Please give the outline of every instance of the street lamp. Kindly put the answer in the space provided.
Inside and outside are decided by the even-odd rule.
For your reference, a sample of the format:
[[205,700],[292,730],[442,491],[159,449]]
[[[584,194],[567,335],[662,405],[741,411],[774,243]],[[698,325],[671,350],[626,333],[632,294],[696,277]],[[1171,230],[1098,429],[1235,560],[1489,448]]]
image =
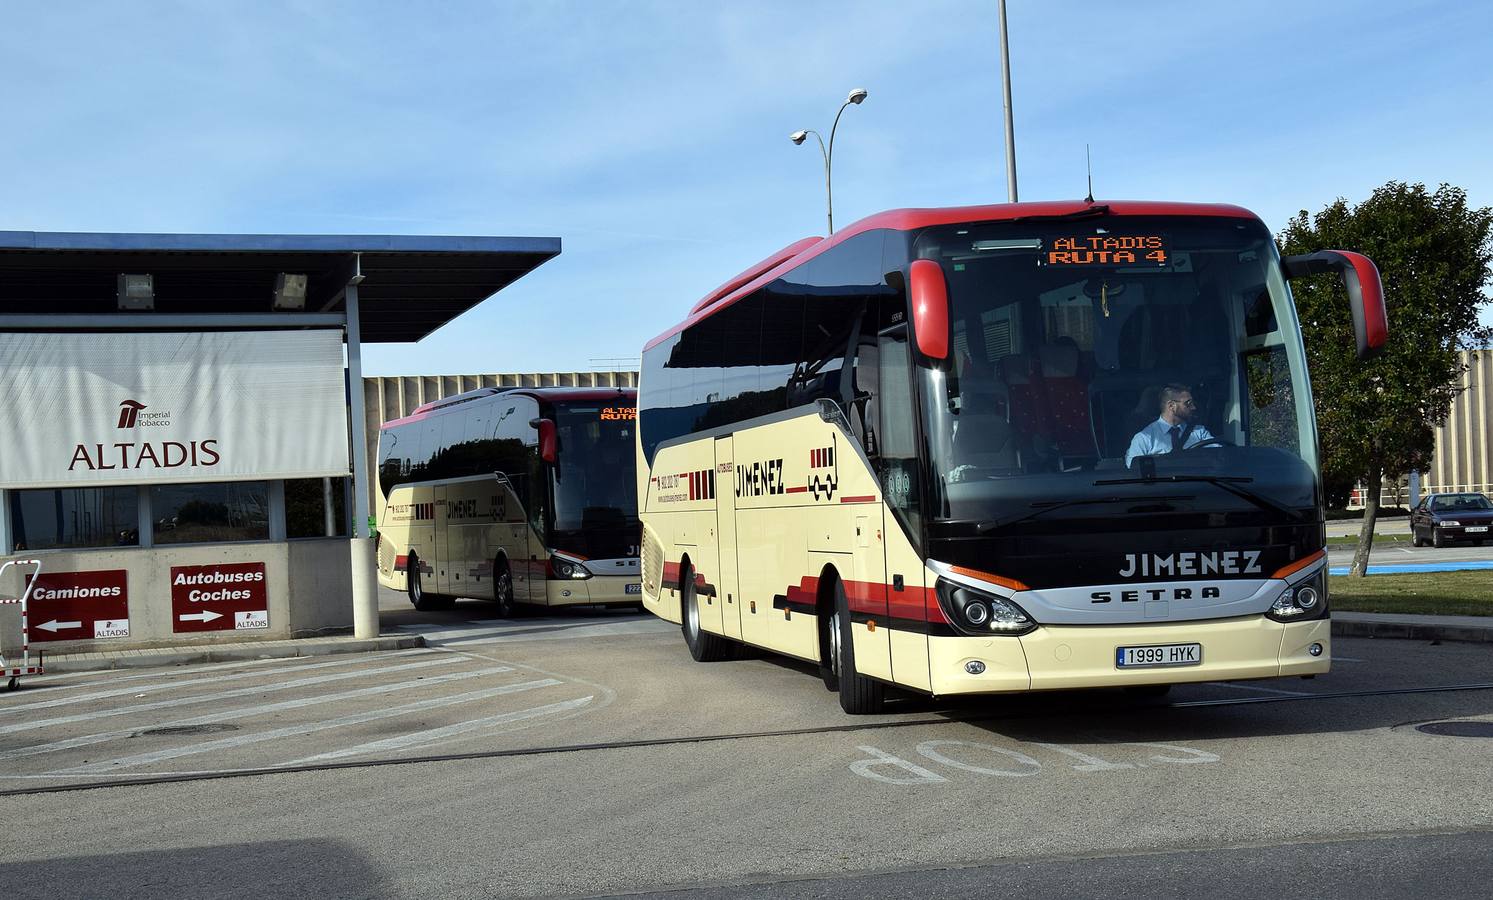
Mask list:
[[802,145],[810,134],[814,135],[819,144],[825,167],[828,235],[833,233],[832,187],[831,173],[834,138],[840,116],[849,105],[859,105],[867,98],[868,92],[861,87],[851,91],[837,113],[831,131],[828,148],[819,132],[811,129],[797,131],[790,135],[790,140],[796,145]]

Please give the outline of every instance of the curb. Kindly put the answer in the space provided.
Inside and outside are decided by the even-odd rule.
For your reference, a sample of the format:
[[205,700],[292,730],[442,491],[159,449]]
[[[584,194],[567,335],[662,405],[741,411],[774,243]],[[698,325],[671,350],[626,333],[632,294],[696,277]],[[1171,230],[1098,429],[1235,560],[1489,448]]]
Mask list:
[[1376,638],[1479,643],[1493,643],[1493,623],[1487,626],[1399,621],[1378,621],[1346,620],[1334,618],[1332,622],[1332,636],[1337,637]]
[[180,647],[115,653],[61,654],[44,658],[45,674],[50,675],[105,670],[179,666],[193,664],[323,656],[339,654],[413,649],[427,646],[423,635],[397,635],[366,639],[353,637],[244,643],[185,648]]

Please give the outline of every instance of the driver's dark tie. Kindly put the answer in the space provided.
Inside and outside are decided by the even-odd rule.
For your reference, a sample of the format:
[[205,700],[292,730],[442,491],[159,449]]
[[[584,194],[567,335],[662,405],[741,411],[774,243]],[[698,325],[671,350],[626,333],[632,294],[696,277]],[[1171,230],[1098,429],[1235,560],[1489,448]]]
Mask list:
[[1170,430],[1171,441],[1173,452],[1183,450],[1182,429],[1180,425],[1174,425]]

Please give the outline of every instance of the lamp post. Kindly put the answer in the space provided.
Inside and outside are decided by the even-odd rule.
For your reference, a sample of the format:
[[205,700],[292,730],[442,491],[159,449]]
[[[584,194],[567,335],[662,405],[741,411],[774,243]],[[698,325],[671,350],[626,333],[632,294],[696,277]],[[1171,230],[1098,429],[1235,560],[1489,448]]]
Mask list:
[[835,134],[840,116],[849,105],[858,105],[866,99],[868,92],[861,87],[851,91],[837,113],[832,126],[830,139],[827,148],[821,135],[815,130],[800,130],[789,136],[795,145],[802,145],[809,134],[814,135],[819,144],[824,161],[827,199],[827,220],[828,234],[833,234],[832,183],[832,158]]

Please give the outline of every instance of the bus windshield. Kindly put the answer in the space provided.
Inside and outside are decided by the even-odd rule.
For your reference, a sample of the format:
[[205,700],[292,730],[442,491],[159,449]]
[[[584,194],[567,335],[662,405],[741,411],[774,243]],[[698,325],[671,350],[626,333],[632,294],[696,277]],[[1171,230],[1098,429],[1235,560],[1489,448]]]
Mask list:
[[634,476],[636,409],[631,397],[619,397],[618,401],[557,404],[554,413],[558,438],[558,464],[550,469],[554,500],[552,527],[554,546],[593,558],[610,558],[636,555],[639,526]]
[[1098,217],[939,226],[917,236],[913,256],[938,261],[948,283],[952,351],[948,366],[923,370],[921,390],[928,437],[932,521],[972,525],[981,535],[1030,527],[1034,519],[1125,515],[1099,504],[1150,501],[1145,512],[1249,513],[1269,521],[1305,521],[1317,502],[1316,437],[1299,328],[1270,234],[1256,220],[1206,217]]

